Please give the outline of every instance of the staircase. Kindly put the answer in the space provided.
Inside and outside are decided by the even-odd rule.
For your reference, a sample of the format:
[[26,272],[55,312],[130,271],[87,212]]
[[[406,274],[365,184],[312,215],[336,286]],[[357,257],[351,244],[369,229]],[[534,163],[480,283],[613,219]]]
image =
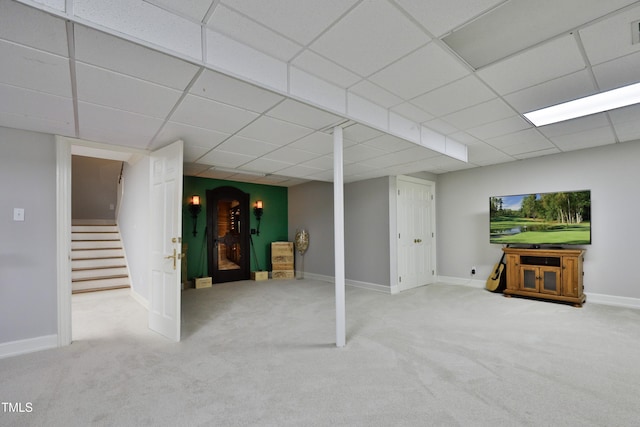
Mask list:
[[109,225],[72,225],[71,257],[72,261],[72,293],[88,292],[92,291],[130,287],[128,272],[124,251],[119,230],[117,224]]

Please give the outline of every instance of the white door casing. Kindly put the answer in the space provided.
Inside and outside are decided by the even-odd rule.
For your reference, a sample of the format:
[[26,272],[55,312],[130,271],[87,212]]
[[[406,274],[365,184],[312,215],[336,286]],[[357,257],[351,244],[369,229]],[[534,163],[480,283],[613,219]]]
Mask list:
[[397,207],[398,257],[397,261],[398,269],[398,290],[405,290],[432,283],[435,277],[434,191],[434,184],[427,181],[419,180],[406,177],[398,177],[397,184]]
[[175,341],[180,341],[181,294],[181,241],[182,205],[183,141],[177,141],[151,153],[150,160],[150,204],[151,208],[150,221],[150,290],[149,313],[149,328]]

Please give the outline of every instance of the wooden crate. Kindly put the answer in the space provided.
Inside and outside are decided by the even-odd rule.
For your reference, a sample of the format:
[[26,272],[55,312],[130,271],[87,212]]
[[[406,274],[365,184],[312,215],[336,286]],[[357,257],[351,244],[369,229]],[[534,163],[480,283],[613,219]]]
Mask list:
[[272,278],[275,279],[293,279],[295,278],[295,274],[294,270],[273,270],[272,273]]
[[269,276],[268,271],[253,271],[255,272],[251,272],[251,279],[257,281],[259,281],[268,280]]
[[293,242],[273,242],[271,245],[271,254],[272,270],[294,270],[294,263]]
[[196,278],[195,281],[195,285],[196,289],[198,289],[212,287],[212,278],[210,277],[204,277],[202,278]]

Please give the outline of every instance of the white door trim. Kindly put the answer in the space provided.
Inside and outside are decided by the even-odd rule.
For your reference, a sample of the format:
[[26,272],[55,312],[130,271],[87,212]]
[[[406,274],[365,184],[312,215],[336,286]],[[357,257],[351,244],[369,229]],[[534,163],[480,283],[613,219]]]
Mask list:
[[55,135],[56,149],[56,229],[57,251],[56,255],[57,271],[57,313],[58,317],[57,332],[57,345],[61,347],[71,344],[72,340],[71,285],[71,205],[72,201],[71,194],[71,165],[72,153],[88,155],[95,157],[136,162],[141,156],[148,155],[146,151],[99,143]]
[[398,204],[398,182],[401,181],[430,186],[432,189],[433,201],[431,205],[431,229],[434,234],[432,242],[431,265],[434,272],[434,281],[437,277],[437,269],[436,265],[437,257],[436,251],[437,245],[436,220],[436,183],[432,181],[403,175],[390,177],[389,187],[390,199],[389,208],[390,228],[390,251],[391,255],[390,266],[390,276],[391,293],[394,294],[401,292],[401,287],[399,281],[399,273],[398,264],[399,260],[398,231],[398,218],[397,214]]

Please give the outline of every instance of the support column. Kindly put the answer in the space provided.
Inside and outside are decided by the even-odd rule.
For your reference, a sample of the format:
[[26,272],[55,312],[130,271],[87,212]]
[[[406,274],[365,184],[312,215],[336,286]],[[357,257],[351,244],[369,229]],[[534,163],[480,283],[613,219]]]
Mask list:
[[335,267],[335,287],[336,309],[336,347],[344,347],[346,343],[346,319],[345,296],[345,259],[344,236],[344,190],[343,167],[343,129],[337,125],[333,130],[334,180],[333,179],[334,197],[334,231],[335,259],[334,263]]

